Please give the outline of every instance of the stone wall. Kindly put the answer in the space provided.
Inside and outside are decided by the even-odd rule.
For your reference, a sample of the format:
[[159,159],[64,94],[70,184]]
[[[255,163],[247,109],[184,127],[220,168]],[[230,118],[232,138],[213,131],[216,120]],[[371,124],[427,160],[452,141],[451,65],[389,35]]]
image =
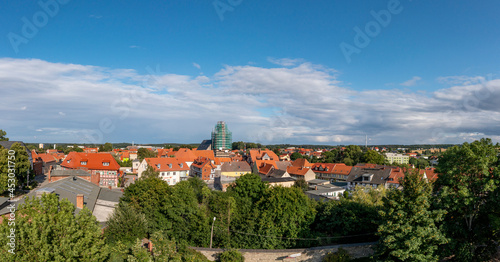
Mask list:
[[[321,262],[322,257],[326,255],[329,252],[336,252],[340,246],[347,251],[354,258],[366,257],[373,254],[373,249],[376,243],[372,242],[373,243],[368,243],[348,244],[300,249],[263,250],[261,249],[243,249],[239,250],[244,256],[246,262],[257,261],[298,261],[317,262]],[[192,247],[192,249],[199,251],[211,261],[215,261],[218,255],[224,251],[224,249],[216,249]],[[286,259],[289,255],[301,253],[299,257]]]

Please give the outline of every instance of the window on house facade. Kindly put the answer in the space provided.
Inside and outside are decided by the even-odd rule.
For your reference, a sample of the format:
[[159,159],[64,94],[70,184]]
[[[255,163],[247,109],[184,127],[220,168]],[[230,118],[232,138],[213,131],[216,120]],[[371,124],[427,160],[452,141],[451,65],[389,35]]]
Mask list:
[[103,162],[103,166],[109,166],[110,164],[110,162]]
[[81,161],[80,164],[83,165],[87,165],[87,162],[85,161]]

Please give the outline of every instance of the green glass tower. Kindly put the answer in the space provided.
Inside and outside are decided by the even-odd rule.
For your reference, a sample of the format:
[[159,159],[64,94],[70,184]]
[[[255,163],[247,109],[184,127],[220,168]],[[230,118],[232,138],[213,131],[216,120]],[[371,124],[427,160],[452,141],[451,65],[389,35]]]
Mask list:
[[226,123],[223,121],[219,121],[212,132],[212,146],[213,150],[226,150],[224,149],[231,150],[232,148],[232,134],[227,127]]

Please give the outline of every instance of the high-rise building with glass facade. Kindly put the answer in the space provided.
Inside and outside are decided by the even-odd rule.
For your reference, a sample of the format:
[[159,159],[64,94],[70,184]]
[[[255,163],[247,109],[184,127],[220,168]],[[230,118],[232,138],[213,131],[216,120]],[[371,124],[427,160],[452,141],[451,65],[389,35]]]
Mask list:
[[223,121],[219,121],[212,132],[212,149],[215,150],[231,150],[232,148],[232,134],[227,127],[226,123]]

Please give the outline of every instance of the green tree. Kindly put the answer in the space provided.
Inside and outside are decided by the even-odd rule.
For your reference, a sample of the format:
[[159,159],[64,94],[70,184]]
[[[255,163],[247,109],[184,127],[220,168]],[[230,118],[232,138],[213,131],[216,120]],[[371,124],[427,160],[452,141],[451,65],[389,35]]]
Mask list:
[[[5,148],[0,148],[0,179],[1,177],[0,186],[0,194],[7,189],[8,184],[12,184],[12,182],[16,185],[16,187],[27,182],[28,175],[30,175],[30,179],[32,179],[33,174],[30,174],[31,168],[31,162],[30,164],[28,153],[26,152],[26,148],[19,143],[15,143],[11,146],[10,150]],[[13,172],[15,175],[15,182],[13,181],[8,181],[8,174]]]
[[132,206],[125,202],[120,202],[118,206],[115,209],[112,215],[106,223],[106,228],[104,234],[106,240],[109,244],[113,244],[119,241],[128,245],[133,244],[137,239],[141,239],[147,236],[147,221],[145,215],[141,213]]
[[361,158],[363,153],[360,147],[356,145],[350,145],[346,147],[344,151],[342,151],[342,162],[346,164],[351,166],[355,165],[360,162],[361,162]]
[[293,186],[300,189],[304,192],[310,189],[309,188],[309,187],[307,182],[303,179],[298,179],[295,181]]
[[113,145],[110,143],[108,142],[103,145],[100,145],[99,148],[99,152],[109,152],[113,151]]
[[361,162],[368,163],[377,164],[382,165],[386,163],[386,161],[385,157],[376,151],[374,150],[368,150],[362,154],[361,158]]
[[9,141],[9,138],[6,137],[7,133],[4,131],[0,129],[0,141]]
[[290,159],[293,161],[300,158],[304,158],[303,157],[300,153],[296,152],[295,152],[290,155]]
[[199,208],[197,196],[189,181],[182,181],[171,188],[164,180],[152,177],[144,179],[140,179],[126,189],[121,200],[127,203],[146,216],[149,234],[162,230],[170,237],[186,244],[198,246],[208,246],[209,227],[208,218],[203,209]]
[[257,203],[256,228],[256,232],[260,235],[268,235],[278,237],[283,237],[283,239],[264,237],[254,237],[254,246],[261,248],[271,249],[282,248],[290,248],[299,244],[292,238],[310,237],[310,227],[314,221],[316,211],[313,200],[309,199],[299,188],[291,187],[270,187],[265,194]]
[[73,145],[73,147],[67,147],[64,151],[65,154],[68,154],[70,152],[83,152],[83,149],[77,146],[78,145]]
[[[78,212],[78,214],[74,215],[75,209],[72,203],[65,199],[61,200],[54,194],[45,194],[40,198],[27,199],[25,204],[21,205],[17,211],[15,223],[16,246],[15,255],[8,253],[7,237],[0,238],[0,261],[105,261],[109,255],[99,225],[89,209],[85,207]],[[10,233],[11,227],[4,221],[0,226],[0,234],[6,236]]]
[[143,171],[141,175],[141,179],[146,179],[154,177],[155,178],[159,178],[160,172],[155,170],[153,167],[149,166],[148,166],[145,171]]
[[146,148],[139,148],[138,151],[138,158],[141,162],[144,158],[153,158],[157,156],[157,153],[153,151]]
[[349,195],[352,201],[364,204],[371,206],[382,206],[383,204],[383,200],[386,195],[388,190],[383,186],[380,186],[376,188],[374,188],[370,186],[363,186],[357,185],[354,189]]
[[9,187],[9,184],[13,184],[18,182],[17,181],[14,177],[13,179],[15,180],[9,180],[8,173],[9,175],[9,170],[8,159],[9,157],[8,150],[1,146],[0,147],[0,194],[4,193]]
[[220,254],[219,259],[218,261],[223,262],[244,262],[245,260],[244,255],[243,257],[242,253],[237,250],[231,249],[227,250],[224,251],[224,252]]
[[432,194],[432,185],[423,179],[423,175],[420,175],[418,171],[405,174],[405,178],[401,180],[400,184],[404,190],[398,190],[394,189],[389,191],[387,196],[384,200],[384,209],[380,212],[381,220],[381,224],[378,229],[378,234],[380,238],[379,244],[377,248],[377,258],[382,261],[438,261],[439,258],[437,252],[439,246],[443,244],[447,243],[447,239],[436,224],[442,221],[445,211],[441,210],[431,210]]
[[493,222],[485,211],[492,194],[498,187],[500,179],[500,173],[498,167],[497,151],[489,138],[449,148],[440,158],[436,171],[439,175],[434,188],[438,196],[436,203],[438,208],[447,210],[448,212],[444,220],[444,228],[447,236],[451,241],[446,247],[444,255],[455,255],[455,259],[459,261],[470,261],[487,259],[496,249],[498,239],[491,227]]

